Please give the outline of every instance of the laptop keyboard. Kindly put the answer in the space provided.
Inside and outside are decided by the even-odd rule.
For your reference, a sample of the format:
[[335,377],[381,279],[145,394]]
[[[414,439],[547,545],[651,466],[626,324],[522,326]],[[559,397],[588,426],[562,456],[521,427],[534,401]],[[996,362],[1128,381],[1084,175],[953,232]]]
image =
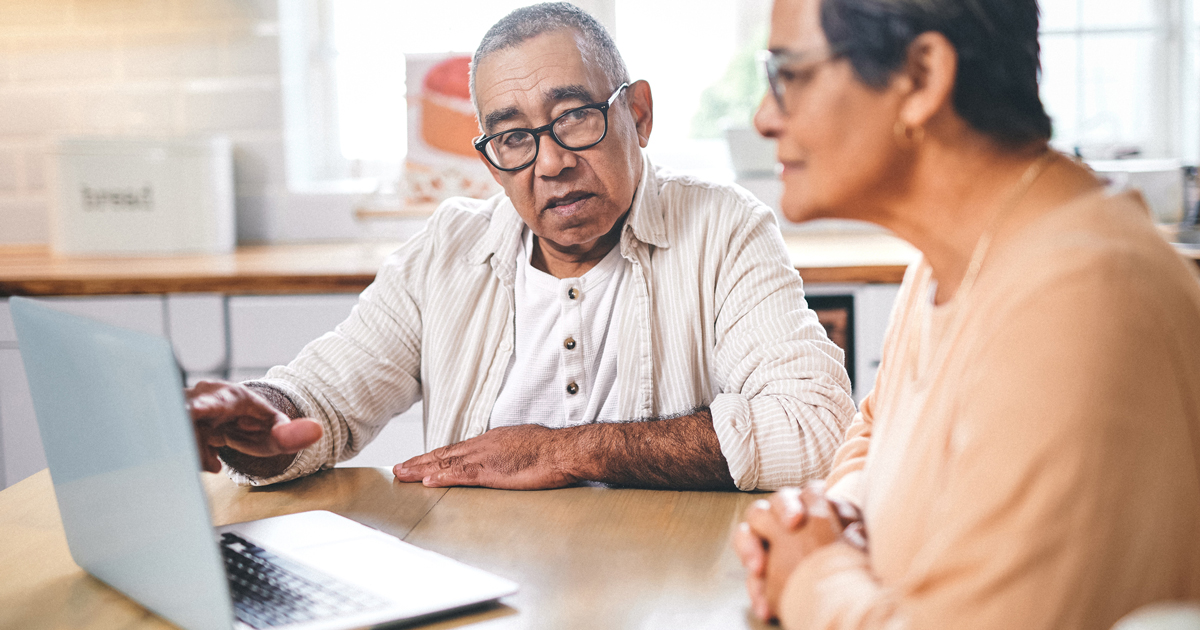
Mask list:
[[371,594],[336,580],[320,572],[278,556],[232,533],[222,533],[220,542],[237,619],[255,628],[267,628],[360,612],[384,606],[386,602]]

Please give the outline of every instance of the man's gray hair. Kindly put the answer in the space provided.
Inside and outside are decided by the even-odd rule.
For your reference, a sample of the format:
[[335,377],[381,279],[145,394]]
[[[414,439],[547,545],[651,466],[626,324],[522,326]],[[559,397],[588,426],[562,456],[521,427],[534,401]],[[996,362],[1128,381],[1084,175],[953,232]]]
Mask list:
[[548,2],[517,9],[501,19],[488,30],[474,54],[470,64],[470,88],[472,103],[479,114],[479,105],[475,82],[478,63],[489,55],[495,52],[519,45],[525,41],[541,34],[562,29],[572,29],[582,36],[581,53],[585,59],[599,64],[612,89],[629,81],[628,70],[610,35],[599,22],[585,11],[567,2]]

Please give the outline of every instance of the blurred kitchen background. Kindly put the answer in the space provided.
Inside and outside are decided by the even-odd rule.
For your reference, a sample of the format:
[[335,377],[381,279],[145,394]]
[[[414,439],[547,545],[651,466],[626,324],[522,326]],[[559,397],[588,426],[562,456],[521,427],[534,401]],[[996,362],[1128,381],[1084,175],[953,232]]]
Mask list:
[[[489,24],[522,2],[493,0],[1,0],[0,5],[0,244],[48,243],[51,154],[58,138],[77,136],[160,137],[227,136],[233,145],[238,243],[351,239],[381,228],[356,220],[353,210],[375,195],[388,195],[401,180],[406,144],[404,54],[472,50]],[[1200,11],[1193,0],[1043,0],[1043,96],[1055,121],[1055,146],[1095,160],[1158,160],[1127,168],[1159,171],[1195,163],[1200,152],[1200,80],[1196,71]],[[634,77],[651,81],[658,113],[649,152],[658,163],[723,179],[738,178],[767,201],[775,201],[770,161],[747,128],[763,88],[753,53],[764,45],[769,0],[578,0],[613,32]],[[399,237],[420,227],[420,218],[394,221],[383,229]],[[727,136],[740,157],[737,167],[731,162]],[[1165,209],[1164,220],[1183,213]]]
[[[427,68],[454,53],[471,53],[490,24],[523,2],[495,0],[0,0],[0,489],[46,467],[6,296],[30,295],[62,309],[170,338],[187,380],[256,378],[344,319],[385,254],[422,226],[434,204],[412,202],[413,175],[427,130],[414,122],[435,87],[416,73],[406,85],[406,68]],[[1042,95],[1055,122],[1054,146],[1085,158],[1115,186],[1141,188],[1163,228],[1197,212],[1195,184],[1200,147],[1200,0],[1042,0]],[[754,58],[765,43],[771,0],[575,0],[611,30],[633,76],[652,85],[656,117],[648,151],[655,163],[746,186],[771,206],[780,198],[771,143],[759,139],[749,125],[766,86]],[[845,354],[857,401],[870,390],[879,365],[884,330],[904,267],[917,256],[910,246],[870,226],[842,221],[783,226],[787,246],[805,281],[807,300]],[[343,464],[387,466],[424,451],[420,404],[396,418],[364,452]],[[459,88],[449,109],[470,110]],[[309,280],[281,283],[298,273]]]

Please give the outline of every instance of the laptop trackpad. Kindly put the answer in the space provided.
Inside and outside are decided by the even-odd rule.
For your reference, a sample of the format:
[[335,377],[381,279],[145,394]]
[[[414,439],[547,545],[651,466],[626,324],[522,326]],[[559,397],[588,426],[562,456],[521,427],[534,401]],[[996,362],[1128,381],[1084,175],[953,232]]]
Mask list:
[[[366,537],[311,546],[298,551],[297,555],[307,563],[336,577],[369,587],[373,590],[386,589],[408,593],[423,590],[440,581],[439,574],[446,575],[447,560],[398,541],[391,543],[384,540]],[[453,576],[458,568],[466,567],[455,563],[450,565],[449,575]]]
[[406,604],[418,604],[419,608],[439,609],[483,601],[515,592],[517,585],[484,571],[401,541],[394,537],[325,511],[312,511],[239,524],[222,528],[237,531],[248,539],[342,580],[393,600],[398,599]]

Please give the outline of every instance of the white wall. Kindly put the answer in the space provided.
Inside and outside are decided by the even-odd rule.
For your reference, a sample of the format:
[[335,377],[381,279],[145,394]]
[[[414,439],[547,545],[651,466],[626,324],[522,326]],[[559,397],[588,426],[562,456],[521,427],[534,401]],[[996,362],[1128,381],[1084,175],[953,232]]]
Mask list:
[[57,135],[228,135],[234,142],[240,240],[272,239],[279,195],[284,188],[282,125],[276,0],[1,0],[0,5],[0,244],[48,242],[47,153]]

